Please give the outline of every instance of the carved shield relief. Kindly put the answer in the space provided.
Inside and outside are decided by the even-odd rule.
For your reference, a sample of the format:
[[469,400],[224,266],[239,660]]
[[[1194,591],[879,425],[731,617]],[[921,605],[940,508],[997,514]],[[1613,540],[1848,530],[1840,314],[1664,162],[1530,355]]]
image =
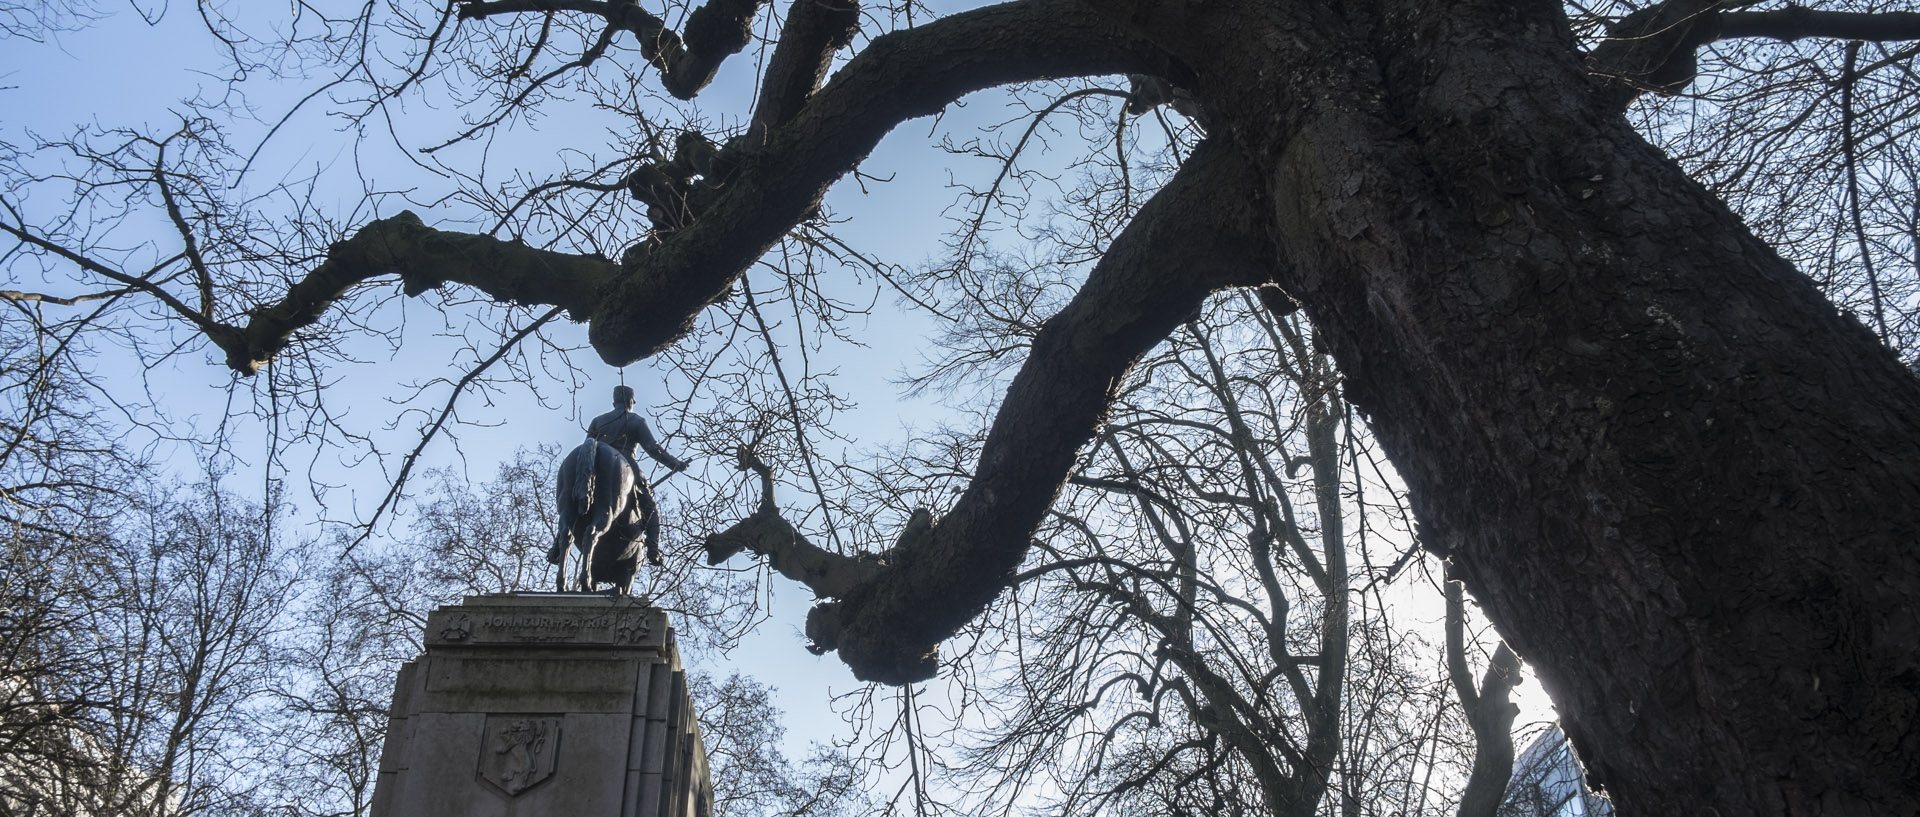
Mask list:
[[487,717],[479,762],[479,777],[510,797],[515,796],[551,777],[554,771],[560,733],[561,717],[494,714]]

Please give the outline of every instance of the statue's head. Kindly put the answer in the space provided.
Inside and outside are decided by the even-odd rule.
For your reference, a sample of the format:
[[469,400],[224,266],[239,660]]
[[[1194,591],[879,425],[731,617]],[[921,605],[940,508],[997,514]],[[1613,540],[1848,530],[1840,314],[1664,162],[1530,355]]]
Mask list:
[[616,407],[623,408],[629,408],[635,403],[635,395],[632,388],[623,384],[615,387],[613,393],[613,402]]

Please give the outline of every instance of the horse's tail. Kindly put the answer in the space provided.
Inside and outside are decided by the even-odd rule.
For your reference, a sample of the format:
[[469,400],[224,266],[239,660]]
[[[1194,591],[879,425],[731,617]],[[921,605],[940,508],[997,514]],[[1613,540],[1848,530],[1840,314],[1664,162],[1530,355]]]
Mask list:
[[589,439],[564,458],[558,475],[556,489],[559,523],[550,557],[557,562],[557,554],[575,545],[576,529],[582,521],[588,518],[597,485],[596,453],[600,444],[596,440]]

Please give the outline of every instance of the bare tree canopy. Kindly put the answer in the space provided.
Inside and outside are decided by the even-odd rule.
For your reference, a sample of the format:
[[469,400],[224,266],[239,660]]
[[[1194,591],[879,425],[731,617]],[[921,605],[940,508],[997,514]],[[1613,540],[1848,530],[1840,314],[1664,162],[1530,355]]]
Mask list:
[[[717,0],[659,11],[630,0],[497,0],[375,8],[276,28],[286,52],[343,66],[322,91],[354,128],[392,127],[402,102],[456,97],[467,119],[459,134],[418,154],[436,172],[485,176],[444,157],[571,93],[636,122],[619,154],[485,199],[476,209],[497,225],[481,233],[442,229],[380,202],[340,219],[309,211],[271,217],[230,195],[252,158],[223,148],[218,123],[189,111],[169,136],[107,129],[35,147],[73,157],[86,171],[41,171],[10,145],[0,219],[11,263],[65,271],[77,292],[0,292],[14,310],[145,309],[186,330],[156,346],[211,344],[234,372],[250,376],[337,345],[379,285],[526,306],[511,345],[562,313],[586,324],[593,349],[612,365],[681,353],[704,318],[768,334],[748,273],[796,245],[838,256],[822,200],[902,122],[939,114],[974,91],[1053,80],[1134,75],[1125,99],[1136,114],[1166,101],[1206,135],[1150,198],[1119,205],[1121,226],[1091,242],[1086,275],[1058,312],[1037,316],[963,488],[948,507],[856,552],[796,535],[767,483],[760,513],[712,532],[715,555],[750,548],[823,597],[806,630],[863,678],[902,685],[934,674],[939,648],[1017,579],[1039,530],[1136,364],[1220,290],[1257,287],[1271,312],[1302,311],[1338,369],[1340,399],[1363,415],[1405,481],[1424,547],[1442,556],[1560,703],[1569,737],[1625,812],[1897,814],[1920,806],[1920,447],[1919,202],[1913,196],[1916,11],[1865,0],[1804,7],[1737,0],[1580,4],[1536,0],[1014,1],[926,19],[918,6],[862,8],[850,0]],[[761,43],[755,107],[718,126],[674,105],[697,98],[732,55]],[[174,244],[145,254],[119,250],[99,218],[138,211],[172,227]],[[22,37],[86,24],[89,3],[6,9]],[[242,25],[208,2],[200,12],[242,66],[272,70]],[[75,178],[79,191],[60,208],[20,192]],[[788,275],[793,300],[826,303]],[[743,471],[766,468],[748,446],[737,457]]]

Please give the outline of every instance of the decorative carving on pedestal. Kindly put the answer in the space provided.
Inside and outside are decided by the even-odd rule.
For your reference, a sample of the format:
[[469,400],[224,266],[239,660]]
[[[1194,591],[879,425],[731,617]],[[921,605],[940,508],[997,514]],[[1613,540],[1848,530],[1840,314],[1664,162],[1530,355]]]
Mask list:
[[626,596],[532,593],[479,596],[432,612],[425,627],[426,653],[400,671],[372,808],[373,817],[710,817],[712,795],[701,742],[666,614]]
[[480,777],[509,796],[514,796],[544,781],[553,775],[562,718],[509,715],[488,715],[480,754]]

